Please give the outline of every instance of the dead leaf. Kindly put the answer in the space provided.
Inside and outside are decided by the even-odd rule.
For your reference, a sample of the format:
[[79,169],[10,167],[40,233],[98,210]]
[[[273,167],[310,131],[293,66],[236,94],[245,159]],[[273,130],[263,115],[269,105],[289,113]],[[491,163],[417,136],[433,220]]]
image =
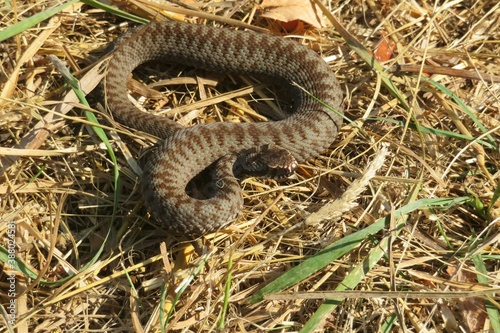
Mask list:
[[261,7],[265,12],[260,16],[291,24],[295,21],[299,20],[309,24],[319,29],[325,26],[325,23],[323,17],[319,8],[309,0],[264,0],[261,5]]
[[374,53],[374,57],[380,62],[384,62],[390,60],[392,57],[394,53],[396,46],[394,42],[388,38],[386,33],[382,31],[382,36],[380,41]]
[[[460,298],[457,303],[459,309],[463,320],[470,332],[479,332],[484,326],[486,319],[486,311],[483,300],[479,297],[472,297],[468,298]],[[457,262],[451,262],[447,268],[446,272],[452,276],[452,281],[456,281],[465,283],[476,284],[477,282],[477,276],[469,270],[467,266],[463,267]]]

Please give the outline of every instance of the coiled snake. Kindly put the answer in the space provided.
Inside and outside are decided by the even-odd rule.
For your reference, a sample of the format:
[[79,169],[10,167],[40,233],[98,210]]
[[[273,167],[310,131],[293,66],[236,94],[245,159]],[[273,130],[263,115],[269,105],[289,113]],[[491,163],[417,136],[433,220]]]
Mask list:
[[[230,221],[238,214],[243,202],[238,178],[247,175],[267,173],[271,177],[281,177],[293,172],[297,163],[325,151],[333,142],[342,123],[341,113],[342,92],[334,75],[327,65],[315,52],[293,41],[278,37],[250,32],[245,32],[177,22],[162,22],[149,24],[120,44],[110,60],[105,85],[107,104],[115,120],[129,127],[155,135],[162,139],[157,145],[145,165],[141,181],[141,188],[145,202],[154,218],[169,230],[188,235],[199,236],[218,229]],[[153,60],[158,60],[206,69],[211,71],[259,76],[290,85],[294,100],[292,116],[280,121],[255,123],[213,123],[197,125],[186,128],[169,119],[139,111],[127,98],[126,82],[131,71],[141,64]],[[198,198],[185,192],[188,182],[210,165],[215,165],[213,175],[214,181],[210,187],[210,197]],[[340,113],[335,113],[324,105],[329,105]]]

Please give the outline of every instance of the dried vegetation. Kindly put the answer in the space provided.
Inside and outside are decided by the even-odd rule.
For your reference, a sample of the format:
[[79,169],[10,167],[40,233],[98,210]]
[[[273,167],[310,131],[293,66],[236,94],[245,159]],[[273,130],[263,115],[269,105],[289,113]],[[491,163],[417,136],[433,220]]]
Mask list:
[[[104,10],[80,2],[32,27],[24,29],[1,43],[0,104],[0,263],[0,305],[0,332],[9,331],[9,289],[16,289],[15,326],[18,332],[70,331],[119,332],[175,330],[205,332],[224,328],[232,332],[279,330],[286,331],[311,331],[321,326],[327,332],[460,332],[500,331],[497,297],[490,291],[500,284],[498,238],[500,161],[498,148],[500,133],[500,7],[497,1],[330,1],[327,5],[349,35],[331,26],[319,30],[300,24],[295,29],[296,39],[323,54],[345,90],[346,121],[335,145],[325,154],[302,165],[293,179],[277,182],[265,179],[248,179],[243,182],[245,208],[232,226],[197,243],[167,233],[149,220],[137,189],[138,157],[155,139],[109,122],[99,92],[86,96],[114,149],[121,186],[115,187],[113,160],[81,109],[85,109],[67,86],[47,55],[56,55],[80,81],[79,86],[88,92],[103,78],[96,67],[109,44],[132,23]],[[147,89],[131,84],[134,99],[151,112],[163,112],[187,125],[215,121],[261,121],[254,113],[269,114],[277,104],[274,91],[250,78],[232,77],[179,67],[154,65],[138,70],[136,80],[151,83]],[[277,23],[261,18],[259,6],[244,0],[232,2],[189,3],[199,15],[168,14],[172,17],[198,24],[214,24],[215,19],[200,14],[214,15],[276,30]],[[3,3],[0,30],[60,5],[55,0],[24,1]],[[166,15],[165,5],[120,1],[121,10],[149,19]],[[265,286],[275,294],[257,303],[248,302]],[[17,270],[11,270],[8,254],[9,244],[14,244]],[[199,104],[213,96],[222,96],[220,103]],[[370,62],[367,51],[376,55],[383,65]],[[253,85],[252,93],[237,91]],[[355,37],[365,49],[356,50]],[[375,165],[367,177],[367,168],[375,160]],[[281,287],[271,284],[288,278]],[[341,294],[343,288],[354,292]]]

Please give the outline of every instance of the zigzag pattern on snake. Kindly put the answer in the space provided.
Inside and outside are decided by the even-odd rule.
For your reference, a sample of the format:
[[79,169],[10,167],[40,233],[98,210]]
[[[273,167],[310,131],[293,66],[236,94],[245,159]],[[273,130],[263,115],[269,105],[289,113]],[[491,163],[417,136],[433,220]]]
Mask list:
[[[168,229],[180,233],[197,236],[219,229],[236,216],[243,204],[240,186],[233,172],[233,162],[243,154],[250,154],[260,149],[277,148],[289,153],[299,162],[315,156],[324,151],[332,144],[342,123],[342,92],[334,75],[327,65],[315,52],[293,41],[278,37],[250,32],[245,32],[177,22],[162,22],[149,24],[120,44],[109,63],[105,84],[107,104],[115,120],[122,124],[157,136],[161,139],[145,166],[141,181],[141,187],[145,201],[153,217]],[[280,81],[289,85],[294,97],[293,115],[281,121],[256,123],[214,123],[197,125],[186,128],[169,119],[142,112],[132,105],[127,96],[126,82],[131,71],[142,63],[152,60],[186,65],[217,72],[251,75]],[[186,193],[186,187],[189,181],[214,162],[216,166],[215,177],[218,181],[214,187],[212,196],[203,200],[195,198]],[[340,113],[335,113],[321,103],[331,106]]]

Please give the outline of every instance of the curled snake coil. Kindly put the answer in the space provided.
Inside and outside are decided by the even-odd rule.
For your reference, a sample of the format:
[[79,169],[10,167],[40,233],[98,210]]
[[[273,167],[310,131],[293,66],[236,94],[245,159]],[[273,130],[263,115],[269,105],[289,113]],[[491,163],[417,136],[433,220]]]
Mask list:
[[[253,173],[253,166],[236,175],[237,170],[244,169],[241,163],[254,163],[259,170],[255,174],[268,172],[270,176],[280,177],[293,172],[297,163],[320,154],[332,144],[342,123],[342,92],[334,75],[327,65],[316,53],[294,41],[275,36],[176,22],[160,22],[149,24],[120,44],[109,62],[105,85],[107,105],[116,121],[128,127],[152,134],[162,139],[149,156],[143,171],[141,188],[145,202],[152,216],[168,230],[192,236],[198,236],[217,230],[236,217],[243,203],[240,185],[237,178]],[[284,120],[258,123],[213,123],[184,127],[170,119],[140,111],[128,100],[126,83],[129,74],[139,65],[152,60],[191,66],[217,72],[251,75],[287,84],[293,97],[293,114]],[[188,183],[210,165],[214,165],[213,177],[214,181],[209,198],[198,198],[186,192]],[[325,105],[338,111],[333,111]]]

